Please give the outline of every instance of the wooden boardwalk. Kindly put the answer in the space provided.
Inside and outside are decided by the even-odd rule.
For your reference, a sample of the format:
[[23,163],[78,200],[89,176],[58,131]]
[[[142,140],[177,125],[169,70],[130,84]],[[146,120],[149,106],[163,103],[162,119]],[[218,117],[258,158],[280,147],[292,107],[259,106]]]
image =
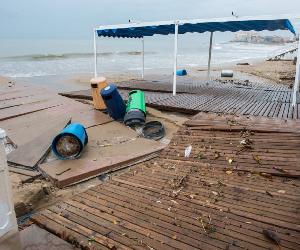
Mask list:
[[[172,95],[172,85],[159,81],[141,81],[133,80],[129,82],[119,82],[118,86],[124,99],[127,99],[128,92],[133,89],[141,89],[145,91],[146,101],[147,105],[161,110],[172,111],[176,111],[191,114],[196,114],[201,111],[205,112],[209,112],[229,114],[239,114],[269,117],[276,117],[286,119],[300,119],[300,99],[298,95],[298,101],[295,107],[291,106],[292,98],[292,90],[283,85],[267,85],[250,83],[237,85],[239,84],[232,82],[223,83],[214,81],[206,82],[187,82],[179,83],[177,88],[178,94],[175,96]],[[89,89],[85,91],[77,91],[66,93],[61,94],[68,97],[87,99],[92,99]]]
[[[38,213],[32,218],[34,222],[72,243],[85,249],[293,249],[300,249],[300,180],[291,177],[300,176],[300,126],[296,121],[253,117],[242,117],[198,114],[181,128],[165,150],[156,158],[138,165],[102,184]],[[185,148],[192,146],[190,155],[185,158]]]

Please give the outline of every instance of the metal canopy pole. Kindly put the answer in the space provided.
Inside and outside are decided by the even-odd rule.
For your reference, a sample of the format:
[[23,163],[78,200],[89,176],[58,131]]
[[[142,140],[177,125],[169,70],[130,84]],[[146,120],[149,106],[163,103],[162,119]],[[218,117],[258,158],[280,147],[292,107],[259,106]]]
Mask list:
[[175,22],[175,26],[174,41],[174,60],[173,77],[173,94],[175,97],[176,93],[176,79],[177,63],[177,59],[178,43],[178,22]]
[[97,32],[95,28],[94,30],[94,76],[96,79],[97,75],[97,46],[96,41],[97,43],[96,38]]
[[296,68],[296,72],[294,85],[293,90],[293,95],[292,106],[294,107],[296,105],[297,97],[297,92],[299,93],[300,89],[299,91],[300,83],[300,40],[299,38],[298,45],[297,59]]
[[210,76],[211,62],[211,58],[212,46],[213,36],[213,32],[211,32],[210,37],[209,53],[208,63],[208,67],[207,76],[208,80],[210,80]]
[[144,79],[144,37],[142,37],[142,79]]

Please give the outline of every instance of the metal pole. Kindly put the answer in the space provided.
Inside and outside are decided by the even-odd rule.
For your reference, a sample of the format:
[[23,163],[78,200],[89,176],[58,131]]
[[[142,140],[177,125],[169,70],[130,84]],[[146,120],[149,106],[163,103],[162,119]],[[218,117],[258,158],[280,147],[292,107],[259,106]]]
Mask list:
[[97,75],[97,43],[96,38],[97,32],[95,28],[94,30],[94,76],[96,79]]
[[296,68],[296,72],[294,85],[293,89],[293,93],[292,106],[295,107],[297,99],[297,93],[299,93],[300,81],[300,40],[299,38],[298,45],[297,59]]
[[173,77],[173,94],[175,97],[176,93],[176,79],[177,75],[176,77],[177,65],[177,59],[178,43],[178,22],[175,22],[175,26],[174,43],[174,60]]
[[144,79],[144,37],[142,37],[142,79]]
[[211,32],[210,37],[209,53],[208,63],[208,67],[207,76],[208,80],[210,80],[210,76],[211,62],[211,58],[212,46],[213,36],[213,32]]

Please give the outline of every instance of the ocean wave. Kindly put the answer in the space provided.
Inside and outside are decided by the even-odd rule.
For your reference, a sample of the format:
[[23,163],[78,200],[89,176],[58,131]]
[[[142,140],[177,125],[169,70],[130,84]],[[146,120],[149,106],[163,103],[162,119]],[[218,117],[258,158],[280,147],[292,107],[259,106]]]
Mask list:
[[[15,56],[3,57],[0,59],[11,60],[32,61],[39,61],[56,60],[60,60],[78,58],[87,58],[92,57],[95,55],[92,53],[65,53],[61,54],[41,54],[21,55]],[[97,55],[101,57],[116,55],[128,55],[130,56],[141,55],[142,51],[122,51],[120,52],[98,52]],[[145,52],[145,54],[155,54],[155,52]]]

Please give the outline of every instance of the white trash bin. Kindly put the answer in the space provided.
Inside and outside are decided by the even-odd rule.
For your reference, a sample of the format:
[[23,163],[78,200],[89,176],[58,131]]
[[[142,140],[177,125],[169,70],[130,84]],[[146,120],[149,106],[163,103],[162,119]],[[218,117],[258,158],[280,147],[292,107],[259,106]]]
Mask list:
[[14,209],[12,197],[11,182],[10,184],[9,173],[7,163],[6,152],[5,148],[6,138],[6,134],[4,130],[0,128],[0,242],[18,232],[18,228]]

